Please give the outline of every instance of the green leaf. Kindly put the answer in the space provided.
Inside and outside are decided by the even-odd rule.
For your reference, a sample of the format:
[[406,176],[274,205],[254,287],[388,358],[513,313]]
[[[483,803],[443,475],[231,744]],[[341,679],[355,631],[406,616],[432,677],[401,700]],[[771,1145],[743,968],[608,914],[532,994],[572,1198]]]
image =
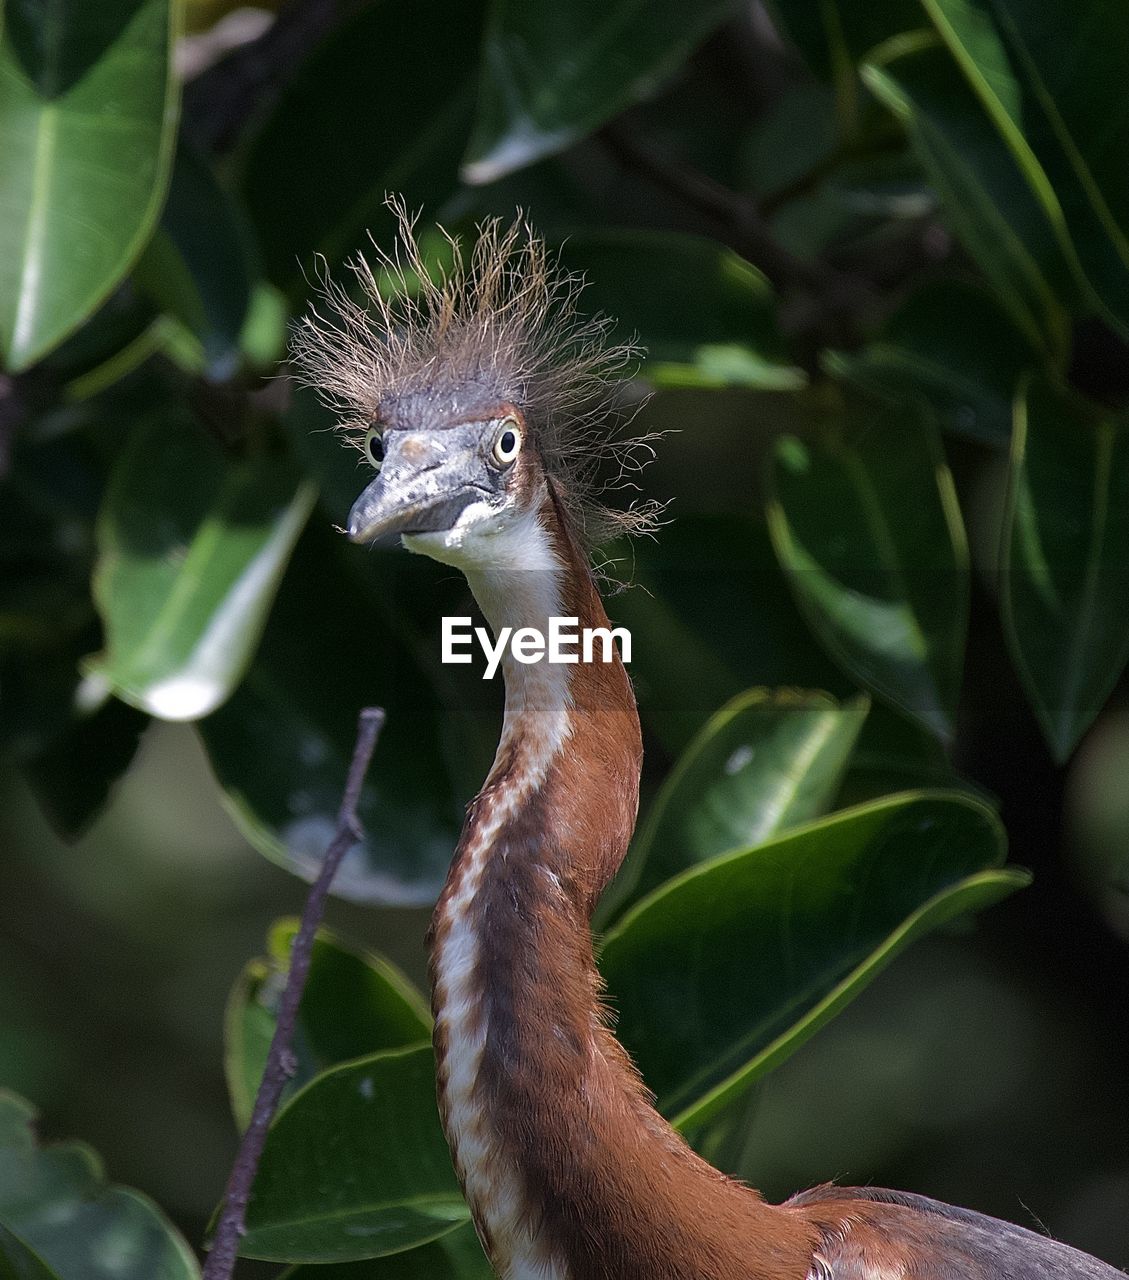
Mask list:
[[[768,390],[793,390],[806,384],[806,374],[792,363],[777,325],[777,299],[769,283],[757,269],[729,249],[704,238],[679,233],[609,231],[571,235],[562,249],[562,264],[585,275],[588,283],[583,295],[583,308],[615,317],[620,338],[637,338],[647,350],[643,373],[656,386],[748,386]],[[679,306],[671,306],[671,297],[679,298]]]
[[150,721],[142,713],[110,697],[99,706],[88,710],[76,702],[71,720],[48,744],[21,760],[21,769],[54,829],[68,839],[74,840],[84,833],[106,804],[114,786],[125,773],[134,758],[142,733]]
[[[840,123],[836,116],[834,95],[827,86],[817,81],[805,78],[784,91],[762,110],[751,125],[743,149],[741,174],[758,197],[769,199],[771,208],[777,194],[793,192],[797,184],[806,191],[812,175],[828,171],[842,161]],[[792,203],[786,194],[783,205]]]
[[1083,0],[1071,6],[1041,4],[1039,0],[923,0],[937,27],[1007,143],[1055,227],[1070,258],[1111,319],[1129,331],[1129,186],[1124,179],[1123,157],[1129,150],[1129,118],[1124,109],[1124,86],[1129,80],[1129,10],[1110,0]]
[[[630,669],[645,722],[671,752],[680,752],[722,704],[752,686],[795,686],[830,690],[834,695],[848,696],[854,688],[820,649],[793,603],[763,523],[749,519],[684,515],[663,529],[660,541],[638,540],[624,553],[634,588],[611,597],[607,603],[613,620],[648,640],[635,646]],[[693,681],[685,680],[687,670],[695,672]]]
[[0,48],[0,152],[5,158],[4,180],[0,185],[0,362],[21,370],[49,351],[98,306],[127,271],[150,234],[163,198],[175,133],[179,86],[170,66],[176,8],[166,0],[59,0],[55,3],[9,5]]
[[243,832],[265,855],[307,879],[315,875],[333,832],[355,740],[358,710],[369,704],[384,706],[388,716],[358,806],[366,837],[347,854],[333,885],[333,893],[358,902],[415,905],[431,903],[441,886],[461,824],[463,793],[456,799],[455,716],[439,705],[408,630],[407,601],[396,586],[395,572],[410,570],[404,553],[352,548],[330,532],[320,511],[299,543],[249,673],[228,703],[201,722],[200,731],[229,809]]
[[827,352],[823,362],[829,372],[887,400],[929,408],[943,430],[1005,449],[1010,438],[1014,389],[1022,373],[1036,365],[1039,356],[1005,311],[985,290],[958,280],[937,280],[922,284],[888,320],[879,336],[856,353]]
[[81,1144],[65,1144],[37,1147],[32,1129],[36,1112],[22,1099],[0,1090],[0,1275],[4,1275],[5,1242],[13,1236],[24,1251],[12,1250],[8,1261],[23,1268],[10,1273],[21,1280],[41,1280],[45,1274],[63,1280],[198,1280],[199,1272],[194,1256],[182,1238],[149,1199],[133,1190],[107,1184],[98,1156]]
[[242,188],[271,280],[298,295],[304,291],[303,271],[309,272],[318,252],[332,264],[359,248],[366,230],[381,244],[394,232],[394,220],[383,204],[387,192],[401,192],[410,208],[443,203],[458,187],[457,167],[468,134],[474,95],[475,55],[480,40],[482,6],[479,0],[445,0],[409,6],[378,0],[342,26],[310,55],[251,144],[243,169]]
[[34,1125],[37,1118],[37,1112],[34,1106],[25,1099],[7,1090],[0,1090],[0,1149],[9,1147],[31,1150],[35,1147]]
[[467,1223],[437,1240],[417,1248],[376,1260],[314,1267],[300,1266],[286,1270],[280,1280],[494,1280],[495,1274],[485,1257],[472,1224]]
[[915,149],[939,197],[949,225],[977,263],[1029,342],[1053,359],[1062,359],[1068,342],[1067,311],[1077,300],[1073,271],[1063,251],[1058,231],[1011,149],[943,46],[919,41],[913,46],[896,40],[881,48],[863,70],[864,82],[905,122]]
[[163,720],[192,720],[208,714],[229,696],[250,662],[292,549],[312,507],[316,493],[310,484],[300,484],[286,461],[264,453],[244,463],[227,463],[217,445],[188,419],[181,418],[145,425],[118,461],[98,524],[99,559],[94,590],[107,632],[107,649],[91,666],[123,700]]
[[634,102],[653,96],[714,28],[734,12],[733,0],[702,0],[689,8],[677,0],[654,0],[643,6],[636,0],[564,0],[552,5],[530,5],[518,0],[492,0],[482,56],[477,114],[462,173],[471,183],[487,183],[566,148]]
[[835,78],[845,68],[853,69],[874,47],[896,35],[919,28],[924,24],[919,0],[879,0],[863,5],[833,0],[774,0],[772,7],[784,32],[790,37],[811,67],[824,78]]
[[1129,655],[1129,423],[1039,379],[1029,382],[1017,400],[1003,563],[1003,619],[1013,659],[1054,754],[1060,762],[1066,759],[1113,689]]
[[919,792],[896,796],[835,815],[762,845],[691,869],[634,907],[605,938],[600,965],[618,1016],[618,1034],[640,1067],[663,1112],[682,1128],[700,1125],[795,1049],[858,993],[910,940],[960,914],[989,905],[1027,882],[1023,872],[995,869],[1004,857],[1004,832],[989,807],[949,792]]
[[782,31],[789,36],[813,71],[834,87],[840,131],[847,136],[855,135],[860,123],[860,108],[857,64],[878,44],[923,26],[923,15],[918,0],[876,0],[863,4],[834,0],[774,0],[772,7]]
[[641,897],[672,876],[723,853],[760,844],[789,828],[823,814],[831,805],[869,708],[864,696],[841,705],[822,692],[753,689],[726,704],[708,722],[680,758],[652,804],[601,914],[605,918],[629,899]]
[[246,361],[254,368],[273,372],[277,364],[284,356],[286,351],[289,314],[285,298],[275,287],[263,281],[258,281],[250,293],[247,312],[240,336],[240,345]]
[[866,686],[942,738],[951,734],[961,679],[969,590],[966,542],[952,481],[932,428],[908,416],[879,418],[852,443],[830,437],[818,447],[788,436],[779,442],[770,476],[769,525],[778,556],[812,628],[836,660]]
[[[327,929],[321,929],[316,937],[292,1045],[296,1063],[288,1088],[292,1092],[310,1082],[319,1072],[355,1057],[429,1041],[432,1023],[425,1000],[404,975],[380,955],[350,948]],[[225,1020],[225,1068],[233,1109],[241,1129],[248,1123],[273,1034],[298,922],[284,919],[274,926],[268,938],[268,956],[250,962],[235,983],[228,1004]]]
[[882,798],[892,792],[928,788],[958,789],[965,785],[954,771],[943,747],[932,734],[880,703],[872,706],[851,755],[847,773],[836,801],[837,808]]
[[280,1112],[269,1133],[253,1191],[240,1251],[244,1256],[289,1262],[342,1262],[401,1252],[442,1236],[467,1220],[468,1212],[457,1183],[439,1121],[435,1093],[434,1059],[430,1046],[373,1055],[327,1071],[298,1093]]
[[153,349],[149,333],[156,318],[155,308],[125,281],[121,284],[81,326],[43,358],[40,366],[56,379],[67,384],[66,395],[77,401],[85,399],[89,385],[103,386],[102,370],[113,371],[116,377],[133,368],[145,357],[135,354],[140,350],[146,354]]
[[178,319],[200,340],[205,370],[215,381],[232,377],[239,365],[240,339],[250,302],[250,269],[247,261],[243,231],[232,201],[219,184],[208,163],[182,139],[176,158],[170,188],[159,227],[134,271],[134,279],[167,313]]
[[0,1280],[59,1280],[58,1273],[48,1268],[46,1264],[15,1236],[4,1228],[0,1226]]
[[68,433],[41,443],[29,440],[30,430],[17,446],[11,468],[0,485],[0,746],[9,748],[56,830],[69,839],[80,834],[102,807],[112,787],[130,763],[147,718],[82,680],[80,662],[102,639],[89,591],[94,519],[105,484],[105,468],[80,433]]

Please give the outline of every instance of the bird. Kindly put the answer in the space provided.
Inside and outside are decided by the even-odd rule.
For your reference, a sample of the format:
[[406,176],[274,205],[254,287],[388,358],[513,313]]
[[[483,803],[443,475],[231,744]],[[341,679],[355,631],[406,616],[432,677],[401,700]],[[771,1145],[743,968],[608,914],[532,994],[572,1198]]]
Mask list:
[[[1123,1277],[1114,1267],[1029,1229],[912,1193],[824,1184],[777,1203],[712,1167],[662,1118],[628,1054],[615,1038],[594,955],[590,916],[625,855],[637,818],[642,741],[633,687],[620,657],[590,662],[526,661],[504,654],[505,707],[497,753],[481,790],[471,801],[428,935],[439,1111],[456,1172],[484,1249],[499,1280],[1093,1280]],[[547,630],[553,617],[608,628],[593,551],[609,533],[653,531],[662,514],[656,503],[610,504],[600,474],[628,478],[648,440],[627,435],[617,386],[639,356],[632,345],[613,342],[610,320],[584,316],[578,303],[583,281],[567,271],[523,219],[484,221],[469,252],[449,236],[443,266],[425,255],[403,202],[392,201],[400,225],[393,249],[355,258],[351,288],[320,272],[321,300],[303,317],[293,343],[294,369],[336,412],[340,431],[377,471],[351,508],[346,533],[356,543],[392,542],[462,571],[491,630]]]

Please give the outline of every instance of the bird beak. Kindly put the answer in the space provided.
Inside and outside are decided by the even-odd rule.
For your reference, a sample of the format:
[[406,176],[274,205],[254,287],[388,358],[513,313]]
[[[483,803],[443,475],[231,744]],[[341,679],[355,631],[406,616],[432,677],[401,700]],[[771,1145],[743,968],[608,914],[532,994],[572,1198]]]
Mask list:
[[468,504],[492,496],[481,483],[483,469],[478,450],[480,433],[474,424],[430,432],[388,431],[385,437],[385,455],[381,470],[352,506],[347,532],[351,541],[367,544],[397,535],[449,530]]

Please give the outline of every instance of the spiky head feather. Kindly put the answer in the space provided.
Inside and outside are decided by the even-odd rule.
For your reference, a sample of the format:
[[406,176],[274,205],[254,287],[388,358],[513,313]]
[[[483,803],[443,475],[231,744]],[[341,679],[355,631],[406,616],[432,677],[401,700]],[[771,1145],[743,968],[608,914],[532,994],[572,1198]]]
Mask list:
[[587,545],[594,546],[619,532],[646,532],[654,527],[663,508],[656,502],[633,503],[626,509],[608,507],[601,497],[611,489],[633,487],[630,477],[652,457],[651,436],[626,436],[620,388],[641,349],[610,341],[611,321],[605,316],[582,317],[576,308],[583,278],[562,268],[521,216],[508,226],[496,218],[481,223],[469,258],[457,238],[445,234],[453,260],[439,271],[426,262],[411,218],[399,201],[389,200],[400,229],[392,252],[374,246],[377,271],[362,254],[348,264],[359,285],[360,300],[323,272],[319,280],[322,308],[313,307],[300,321],[291,344],[296,373],[341,415],[340,428],[350,443],[361,449],[371,427],[386,431],[454,425],[512,404],[521,411],[543,464]]

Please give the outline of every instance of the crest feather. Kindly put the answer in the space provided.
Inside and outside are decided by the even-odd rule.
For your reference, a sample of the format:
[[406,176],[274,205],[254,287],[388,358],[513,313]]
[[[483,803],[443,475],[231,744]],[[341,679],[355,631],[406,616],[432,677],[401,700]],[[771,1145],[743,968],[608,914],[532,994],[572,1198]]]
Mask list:
[[546,469],[589,548],[620,532],[650,532],[658,524],[663,505],[649,500],[616,510],[600,499],[609,490],[638,487],[629,478],[653,457],[652,436],[631,437],[622,434],[632,415],[623,411],[621,387],[642,354],[640,347],[611,341],[612,320],[600,315],[584,318],[576,308],[584,278],[563,268],[520,215],[508,226],[495,217],[482,222],[468,258],[459,240],[443,231],[451,252],[451,265],[437,270],[424,259],[413,219],[400,200],[387,200],[398,221],[398,236],[391,252],[374,245],[375,268],[359,253],[348,265],[359,286],[359,299],[322,269],[317,281],[322,302],[303,315],[293,335],[292,354],[297,376],[341,416],[340,431],[359,449],[370,427],[395,429],[414,412],[452,421],[476,405],[510,403],[522,411]]

